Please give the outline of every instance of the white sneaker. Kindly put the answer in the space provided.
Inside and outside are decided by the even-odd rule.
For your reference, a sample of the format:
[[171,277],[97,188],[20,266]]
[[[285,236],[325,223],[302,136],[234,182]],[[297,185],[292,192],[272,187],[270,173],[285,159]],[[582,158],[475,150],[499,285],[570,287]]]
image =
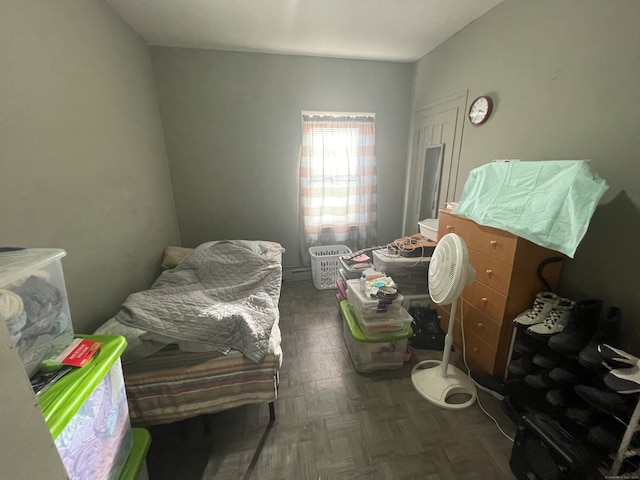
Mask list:
[[540,323],[530,326],[527,330],[527,332],[535,335],[548,336],[561,332],[568,323],[572,315],[575,304],[575,301],[565,298],[559,298],[556,304],[549,312],[542,323]]
[[559,298],[557,295],[551,292],[541,292],[536,295],[536,298],[532,307],[518,315],[513,321],[514,323],[527,326],[536,325],[534,324],[542,323],[551,309],[555,306]]

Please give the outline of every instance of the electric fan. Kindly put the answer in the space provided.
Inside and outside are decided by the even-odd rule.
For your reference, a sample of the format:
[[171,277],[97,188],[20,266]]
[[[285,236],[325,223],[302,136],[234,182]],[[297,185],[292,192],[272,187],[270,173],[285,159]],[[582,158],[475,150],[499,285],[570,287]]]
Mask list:
[[457,300],[466,284],[471,283],[475,277],[475,271],[468,261],[468,254],[466,245],[463,239],[455,234],[451,233],[446,235],[438,242],[431,259],[428,272],[428,281],[429,293],[432,301],[439,305],[446,305],[451,304],[451,310],[442,360],[427,360],[420,362],[414,366],[411,376],[413,385],[422,396],[431,402],[441,407],[449,409],[463,409],[473,404],[476,398],[476,390],[468,376],[458,368],[449,364],[449,360],[453,341],[453,329]]

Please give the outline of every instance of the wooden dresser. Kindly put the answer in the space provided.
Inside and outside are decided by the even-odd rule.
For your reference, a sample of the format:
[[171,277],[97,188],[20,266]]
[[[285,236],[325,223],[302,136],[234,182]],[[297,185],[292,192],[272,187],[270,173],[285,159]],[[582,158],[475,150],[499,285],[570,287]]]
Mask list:
[[[540,262],[553,257],[564,257],[559,252],[547,249],[502,230],[480,225],[465,217],[440,209],[438,239],[449,233],[456,233],[464,239],[468,248],[470,262],[476,271],[475,281],[465,287],[457,308],[454,330],[454,343],[457,351],[462,352],[461,313],[464,313],[464,327],[467,362],[472,371],[481,371],[504,377],[514,328],[512,321],[519,313],[531,307],[537,293],[547,289],[536,273]],[[545,266],[542,274],[553,290],[557,287],[563,262],[555,262]],[[441,327],[447,332],[451,305],[438,307]]]

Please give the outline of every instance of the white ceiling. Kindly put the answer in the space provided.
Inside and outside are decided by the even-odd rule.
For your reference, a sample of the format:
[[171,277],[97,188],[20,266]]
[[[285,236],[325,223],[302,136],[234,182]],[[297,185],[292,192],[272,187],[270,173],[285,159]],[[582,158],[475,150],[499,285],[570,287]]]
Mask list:
[[149,45],[336,57],[409,62],[416,61],[474,20],[503,0],[105,0]]

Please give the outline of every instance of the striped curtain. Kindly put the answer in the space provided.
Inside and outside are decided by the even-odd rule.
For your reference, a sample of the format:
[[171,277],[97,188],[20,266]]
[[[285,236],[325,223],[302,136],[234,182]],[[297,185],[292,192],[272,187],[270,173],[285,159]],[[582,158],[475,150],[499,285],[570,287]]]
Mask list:
[[377,244],[377,181],[375,147],[375,116],[307,115],[303,114],[300,177],[300,194],[302,227],[301,241],[304,253],[310,246],[341,244],[349,246],[353,251]]

